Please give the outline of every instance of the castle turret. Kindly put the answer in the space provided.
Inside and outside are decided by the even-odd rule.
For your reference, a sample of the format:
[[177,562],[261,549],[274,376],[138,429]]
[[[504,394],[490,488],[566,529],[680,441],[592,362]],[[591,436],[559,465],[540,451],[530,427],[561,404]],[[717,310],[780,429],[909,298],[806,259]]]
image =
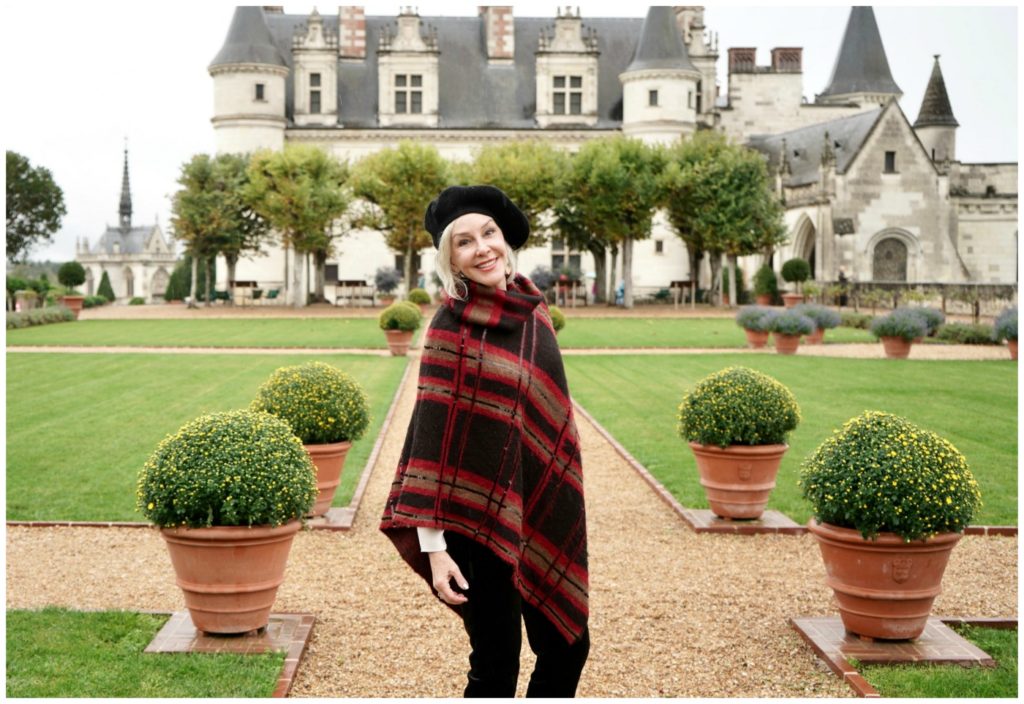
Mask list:
[[208,68],[214,82],[214,115],[212,119],[218,152],[249,152],[262,148],[280,149],[283,145],[285,125],[286,79],[290,70],[274,40],[262,8],[258,6],[238,6],[235,12],[223,46]]
[[852,8],[829,84],[824,91],[816,96],[816,102],[828,104],[845,103],[859,103],[863,108],[886,104],[892,98],[898,98],[903,94],[892,77],[872,7],[868,6],[858,6]]
[[933,69],[922,102],[918,117],[913,126],[915,131],[933,162],[955,161],[955,134],[958,124],[952,110],[939,63],[939,55],[935,55]]
[[632,61],[619,78],[623,85],[623,114],[622,129],[624,134],[638,137],[651,142],[671,142],[681,135],[690,134],[696,129],[698,84],[703,76],[690,59],[670,6],[651,6],[648,11]]
[[715,126],[715,103],[718,96],[717,85],[717,62],[718,56],[717,37],[713,38],[704,25],[704,8],[700,6],[676,6],[674,9],[678,26],[689,57],[694,66],[703,75],[697,85],[696,100],[697,121],[709,127]]

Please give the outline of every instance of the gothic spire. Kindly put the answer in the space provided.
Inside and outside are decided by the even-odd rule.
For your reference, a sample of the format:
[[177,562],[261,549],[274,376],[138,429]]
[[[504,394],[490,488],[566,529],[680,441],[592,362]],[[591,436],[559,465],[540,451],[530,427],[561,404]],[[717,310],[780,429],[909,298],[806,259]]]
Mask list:
[[125,232],[131,230],[131,223],[132,207],[129,181],[128,158],[127,143],[124,149],[124,160],[122,186],[120,201],[119,212],[120,229]]
[[930,78],[923,99],[918,118],[912,127],[916,128],[930,126],[945,126],[958,127],[958,123],[953,114],[939,63],[939,55],[934,55],[935,60]]
[[902,95],[901,91],[893,80],[872,7],[868,6],[854,6],[851,11],[829,84],[819,97],[824,97],[863,93],[876,93]]

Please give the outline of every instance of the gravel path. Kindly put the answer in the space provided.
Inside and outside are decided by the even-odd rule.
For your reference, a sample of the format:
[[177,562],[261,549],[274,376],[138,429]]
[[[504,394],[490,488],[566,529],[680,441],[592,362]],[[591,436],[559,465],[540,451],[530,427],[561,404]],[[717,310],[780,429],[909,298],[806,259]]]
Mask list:
[[[586,697],[852,696],[852,691],[827,671],[786,622],[789,616],[834,614],[820,559],[813,537],[697,535],[686,528],[585,420],[579,419],[584,455],[591,554],[592,651],[578,693]],[[405,566],[376,526],[400,451],[415,395],[415,369],[404,390],[352,532],[305,532],[297,538],[275,610],[313,612],[317,618],[312,641],[292,691],[292,697],[460,697],[466,673],[467,640],[460,623]],[[180,610],[185,608],[158,532],[126,528],[7,528],[7,607],[30,608],[51,604],[82,608]],[[1017,614],[1017,538],[965,537],[953,554],[934,613],[953,616],[1012,616]],[[533,655],[524,647],[522,695]]]

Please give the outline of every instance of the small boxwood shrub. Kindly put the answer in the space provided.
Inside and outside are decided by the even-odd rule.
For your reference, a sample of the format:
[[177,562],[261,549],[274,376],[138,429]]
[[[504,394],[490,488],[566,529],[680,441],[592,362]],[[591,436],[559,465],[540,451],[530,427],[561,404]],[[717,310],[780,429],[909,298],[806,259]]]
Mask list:
[[129,305],[145,305],[145,299],[141,297],[134,297],[129,301]]
[[764,264],[756,272],[753,279],[753,287],[755,295],[770,295],[774,302],[778,297],[778,281],[775,273],[771,266]]
[[973,324],[954,322],[945,324],[939,328],[936,334],[937,339],[950,343],[974,345],[987,345],[996,344],[993,327],[986,324]]
[[873,319],[871,315],[845,311],[840,314],[840,326],[860,329],[869,329],[870,324]]
[[548,308],[555,333],[563,329],[566,324],[566,319],[564,314],[558,306],[552,305]]
[[84,298],[83,305],[84,308],[91,308],[105,305],[110,302],[105,296],[99,295],[92,296],[87,296]]
[[431,298],[429,294],[425,289],[419,288],[414,288],[407,294],[407,300],[418,305],[431,303]]
[[393,304],[385,308],[379,316],[379,327],[383,330],[392,330],[413,331],[419,328],[422,320],[422,314],[417,306],[407,301],[402,301]]
[[21,312],[7,312],[7,329],[16,329],[62,322],[75,321],[74,314],[69,309],[63,306],[52,306],[44,308],[33,309]]

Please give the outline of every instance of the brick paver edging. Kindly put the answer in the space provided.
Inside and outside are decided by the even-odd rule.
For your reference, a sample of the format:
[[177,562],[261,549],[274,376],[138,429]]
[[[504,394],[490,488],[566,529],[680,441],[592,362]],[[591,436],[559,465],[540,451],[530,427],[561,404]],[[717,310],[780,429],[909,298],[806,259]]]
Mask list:
[[[312,529],[333,530],[348,530],[352,527],[373,468],[382,449],[383,441],[393,419],[403,389],[408,379],[412,365],[408,363],[396,390],[374,445],[362,470],[359,481],[349,505],[345,507],[331,509],[327,512],[335,515],[327,518],[308,519],[308,524]],[[8,527],[24,527],[37,528],[60,527],[136,528],[156,528],[152,524],[145,522],[66,521],[5,521]]]
[[[863,676],[851,665],[849,661],[838,652],[830,654],[823,651],[821,647],[801,628],[797,624],[794,618],[789,618],[789,624],[801,637],[832,672],[849,685],[858,696],[864,698],[880,698],[881,696]],[[948,626],[959,625],[968,625],[996,629],[1017,630],[1018,624],[1017,618],[950,617],[939,617],[939,621]]]
[[[740,523],[730,524],[723,522],[709,528],[706,520],[697,517],[697,510],[684,507],[639,461],[634,458],[623,445],[574,399],[573,404],[577,412],[589,421],[594,427],[669,507],[679,515],[688,526],[696,532],[707,532],[741,534],[768,533],[790,535],[802,535],[808,531],[805,525],[753,525]],[[967,526],[964,535],[997,536],[1017,537],[1018,533],[1018,526]],[[785,518],[784,514],[774,512],[779,516]]]

